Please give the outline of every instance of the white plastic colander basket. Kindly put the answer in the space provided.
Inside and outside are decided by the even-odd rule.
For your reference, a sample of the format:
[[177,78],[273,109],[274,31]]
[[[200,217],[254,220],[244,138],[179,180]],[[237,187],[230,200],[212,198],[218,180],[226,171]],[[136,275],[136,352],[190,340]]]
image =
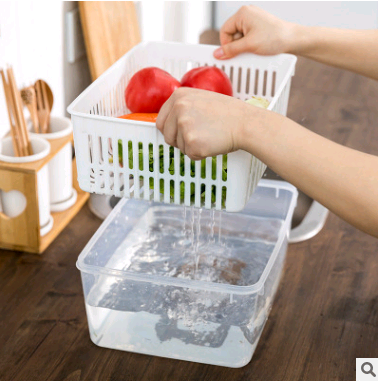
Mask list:
[[[150,42],[137,45],[113,65],[84,91],[68,108],[72,118],[79,186],[85,191],[128,198],[132,197],[177,204],[194,205],[198,207],[221,209],[231,212],[241,211],[256,187],[266,168],[262,162],[247,152],[241,151],[193,162],[176,148],[171,147],[164,142],[164,136],[156,129],[155,124],[115,118],[130,112],[125,105],[124,91],[132,75],[142,68],[152,66],[159,67],[167,71],[179,80],[190,69],[203,65],[216,66],[224,70],[231,80],[235,97],[245,100],[255,96],[262,96],[270,101],[269,109],[281,114],[286,114],[290,89],[291,78],[294,73],[296,57],[288,54],[267,57],[245,54],[226,61],[217,61],[213,57],[214,46],[159,42]],[[227,173],[221,169],[227,167]]]

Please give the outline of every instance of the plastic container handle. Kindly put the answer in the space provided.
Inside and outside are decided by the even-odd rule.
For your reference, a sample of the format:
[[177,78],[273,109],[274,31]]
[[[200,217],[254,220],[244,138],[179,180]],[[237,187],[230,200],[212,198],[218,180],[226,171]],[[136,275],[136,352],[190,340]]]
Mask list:
[[329,212],[327,208],[320,204],[316,201],[313,201],[312,205],[306,215],[303,219],[300,225],[290,231],[289,238],[289,243],[295,243],[304,241],[309,239],[313,237],[319,233],[324,226]]

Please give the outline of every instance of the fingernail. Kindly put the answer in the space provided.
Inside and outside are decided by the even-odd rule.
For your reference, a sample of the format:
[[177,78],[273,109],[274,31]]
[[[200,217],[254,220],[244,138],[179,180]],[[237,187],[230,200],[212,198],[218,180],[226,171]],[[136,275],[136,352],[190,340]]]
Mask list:
[[220,47],[216,49],[213,54],[215,58],[218,58],[219,59],[224,57],[225,55],[222,47]]

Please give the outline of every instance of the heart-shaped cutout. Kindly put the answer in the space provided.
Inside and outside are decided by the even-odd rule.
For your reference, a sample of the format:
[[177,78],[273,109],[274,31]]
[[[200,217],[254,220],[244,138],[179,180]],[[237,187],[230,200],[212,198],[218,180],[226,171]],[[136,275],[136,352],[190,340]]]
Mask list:
[[1,210],[0,215],[5,215],[6,217],[13,218],[18,216],[23,213],[26,207],[27,203],[26,198],[23,193],[17,190],[11,190],[7,192],[0,190],[0,198]]

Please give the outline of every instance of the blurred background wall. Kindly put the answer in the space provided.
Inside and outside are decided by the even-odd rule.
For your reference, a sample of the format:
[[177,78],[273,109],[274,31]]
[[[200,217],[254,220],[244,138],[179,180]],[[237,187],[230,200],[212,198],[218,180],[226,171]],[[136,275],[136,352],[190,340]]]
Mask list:
[[[19,86],[30,84],[39,78],[45,79],[53,89],[55,99],[53,113],[57,115],[65,115],[67,105],[86,87],[91,83],[78,14],[78,3],[73,1],[64,2],[48,1],[20,2],[3,1],[0,4],[0,67],[4,67],[7,63],[13,65]],[[176,41],[191,43],[197,43],[202,32],[211,29],[219,29],[225,20],[244,4],[255,4],[284,19],[308,25],[318,25],[348,28],[378,28],[378,2],[351,1],[331,2],[261,2],[229,2],[187,1],[181,2],[153,0],[155,1],[135,1],[143,41],[159,40]],[[4,135],[9,129],[4,97],[2,89],[0,89],[0,136]]]
[[243,1],[217,1],[215,9],[215,26],[219,29],[223,23],[228,17],[234,13],[243,5],[254,4],[283,19],[305,25],[335,27],[353,29],[369,29],[378,28],[378,1],[278,1],[255,1],[251,2]]

